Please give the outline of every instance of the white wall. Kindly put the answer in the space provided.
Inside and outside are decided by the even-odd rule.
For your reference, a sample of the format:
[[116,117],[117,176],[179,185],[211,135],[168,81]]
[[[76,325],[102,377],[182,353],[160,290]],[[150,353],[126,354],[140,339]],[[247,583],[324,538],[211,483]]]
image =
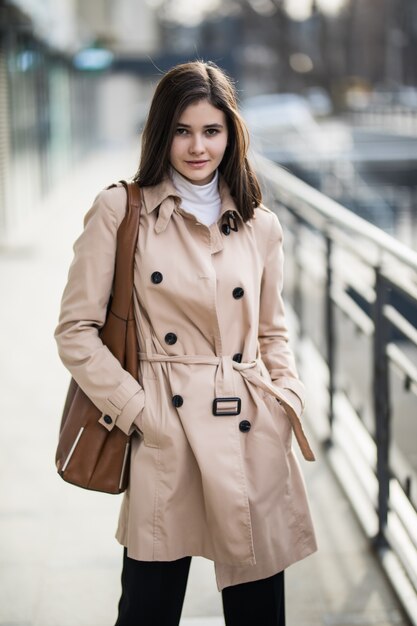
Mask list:
[[134,141],[136,137],[139,142],[140,126],[147,113],[149,101],[153,90],[150,84],[130,74],[114,74],[102,79],[98,94],[99,110],[100,135],[106,143],[121,144]]
[[117,40],[117,50],[123,53],[139,53],[143,54],[153,52],[156,48],[158,44],[158,30],[156,16],[155,12],[151,9],[145,0],[118,0],[114,5],[115,9],[113,15],[114,30]]
[[145,0],[77,0],[79,21],[84,35],[89,32],[92,40],[97,36],[108,38],[111,42],[111,46],[117,53],[128,54],[145,54],[154,51],[158,44],[158,31],[156,15]]
[[69,51],[73,51],[81,44],[77,27],[76,0],[13,0],[13,4],[17,6],[33,20],[35,31],[40,38],[46,41],[54,48]]

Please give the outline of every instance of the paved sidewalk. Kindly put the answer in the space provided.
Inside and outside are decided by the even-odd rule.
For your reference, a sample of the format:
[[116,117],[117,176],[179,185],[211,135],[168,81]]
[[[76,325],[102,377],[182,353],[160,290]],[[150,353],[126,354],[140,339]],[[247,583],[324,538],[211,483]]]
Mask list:
[[[121,548],[113,538],[121,498],[80,490],[64,483],[55,473],[54,456],[60,415],[69,378],[58,358],[53,333],[57,322],[60,299],[72,253],[72,244],[82,227],[82,218],[100,188],[122,177],[129,177],[135,171],[138,149],[132,148],[97,153],[81,166],[64,185],[60,185],[44,202],[37,216],[11,248],[0,250],[0,276],[3,297],[0,312],[1,343],[0,362],[1,397],[0,480],[0,626],[110,626],[114,623],[120,587]],[[286,579],[288,624],[292,626],[382,626],[406,624],[391,591],[326,463],[320,456],[316,464],[302,463],[308,486],[320,547],[317,554],[288,570]],[[194,558],[182,621],[183,626],[219,626],[223,624],[220,595],[216,590],[212,563]]]

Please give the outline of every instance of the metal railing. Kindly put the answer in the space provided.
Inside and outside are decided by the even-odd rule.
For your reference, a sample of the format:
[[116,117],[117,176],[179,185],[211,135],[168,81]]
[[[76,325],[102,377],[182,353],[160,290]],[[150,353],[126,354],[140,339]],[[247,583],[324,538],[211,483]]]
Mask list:
[[263,185],[267,204],[276,211],[284,227],[285,247],[286,297],[297,315],[299,330],[300,360],[307,389],[309,384],[326,399],[327,411],[324,421],[315,413],[312,423],[325,446],[331,466],[336,473],[412,624],[417,624],[417,332],[417,253],[301,181],[282,168],[257,154],[255,165]]

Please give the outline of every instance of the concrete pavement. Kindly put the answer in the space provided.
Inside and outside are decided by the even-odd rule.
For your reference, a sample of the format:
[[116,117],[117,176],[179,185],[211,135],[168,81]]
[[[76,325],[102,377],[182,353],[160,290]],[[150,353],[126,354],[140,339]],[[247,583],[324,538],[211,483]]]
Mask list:
[[[113,626],[120,589],[121,548],[113,538],[121,498],[80,490],[64,483],[55,472],[54,455],[61,411],[69,378],[58,358],[52,334],[57,322],[60,299],[72,253],[72,244],[82,228],[82,219],[97,192],[107,184],[134,173],[139,149],[131,147],[98,152],[84,162],[46,198],[26,227],[10,246],[0,249],[0,279],[2,287],[0,373],[1,388],[0,485],[0,626]],[[320,548],[317,554],[288,570],[286,579],[288,624],[292,626],[382,626],[407,624],[385,579],[345,499],[320,453],[316,464],[302,463],[310,495]],[[182,626],[219,626],[223,624],[220,595],[216,590],[212,563],[194,558],[183,614]]]

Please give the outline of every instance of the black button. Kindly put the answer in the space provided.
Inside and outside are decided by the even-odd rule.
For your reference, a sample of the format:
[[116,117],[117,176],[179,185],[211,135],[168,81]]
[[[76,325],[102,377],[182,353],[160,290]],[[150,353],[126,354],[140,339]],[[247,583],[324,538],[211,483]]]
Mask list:
[[151,280],[154,284],[158,284],[162,282],[163,278],[163,276],[161,272],[156,271],[154,272],[153,272],[151,276]]
[[244,289],[240,287],[238,287],[233,290],[233,296],[235,299],[239,299],[243,297],[244,293]]
[[172,345],[176,343],[177,339],[177,337],[175,333],[170,332],[165,335],[165,342],[170,345]]
[[241,353],[237,353],[233,356],[233,360],[239,363],[241,363],[242,359],[242,355]]
[[239,428],[241,432],[249,432],[251,428],[251,424],[248,420],[244,420],[239,423]]
[[105,423],[110,425],[113,421],[111,417],[112,416],[106,415],[103,418],[103,419]]
[[228,235],[230,234],[231,230],[229,224],[224,223],[222,226],[222,230],[223,234]]
[[181,407],[183,404],[183,400],[182,396],[178,395],[174,395],[172,398],[172,402],[174,407]]

